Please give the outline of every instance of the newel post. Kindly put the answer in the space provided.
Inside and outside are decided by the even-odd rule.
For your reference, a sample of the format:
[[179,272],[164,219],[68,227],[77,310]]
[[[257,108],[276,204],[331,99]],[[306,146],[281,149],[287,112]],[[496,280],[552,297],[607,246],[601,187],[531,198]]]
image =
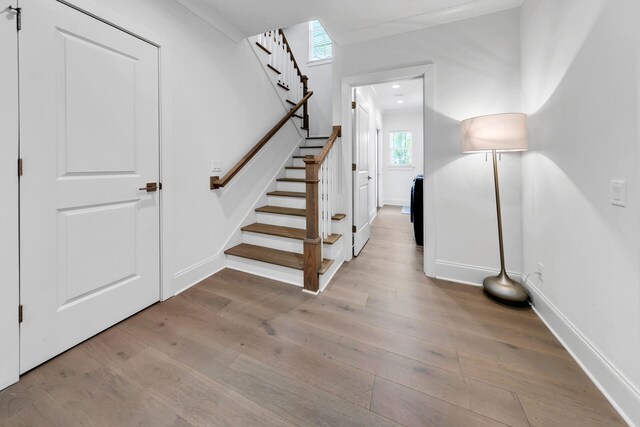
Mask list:
[[321,265],[321,238],[319,234],[319,207],[318,198],[319,170],[320,164],[314,156],[310,155],[304,158],[306,173],[306,233],[304,243],[304,289],[310,292],[317,293],[319,290],[319,276],[318,271]]

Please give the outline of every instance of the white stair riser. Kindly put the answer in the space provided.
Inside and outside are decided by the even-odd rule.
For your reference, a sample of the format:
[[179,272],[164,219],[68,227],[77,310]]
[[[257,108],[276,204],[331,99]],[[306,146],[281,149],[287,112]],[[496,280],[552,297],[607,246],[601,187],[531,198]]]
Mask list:
[[305,167],[305,164],[303,159],[299,158],[294,158],[293,161],[293,166],[300,167]]
[[304,209],[306,208],[306,200],[303,198],[292,197],[288,197],[268,196],[268,204],[272,206],[284,207]]
[[231,269],[235,269],[259,276],[265,277],[302,287],[304,282],[303,276],[303,272],[299,270],[254,260],[234,256],[230,255],[226,255],[227,259],[227,267]]
[[306,229],[306,217],[287,215],[275,214],[259,212],[257,214],[257,222],[260,223],[273,225],[284,226],[295,228]]
[[286,172],[286,177],[289,178],[293,178],[304,179],[306,175],[306,171],[305,170],[295,169],[287,169]]
[[294,182],[278,181],[277,184],[277,190],[282,191],[305,192],[306,188],[306,184],[303,182]]
[[[263,234],[250,232],[243,232],[243,243],[287,251],[296,253],[303,254],[303,241],[284,237]],[[337,251],[335,243],[334,245],[323,244],[323,258],[333,259],[334,252]]]
[[305,156],[310,155],[314,155],[314,156],[320,153],[322,149],[320,148],[310,148],[302,146],[299,148],[300,155]]

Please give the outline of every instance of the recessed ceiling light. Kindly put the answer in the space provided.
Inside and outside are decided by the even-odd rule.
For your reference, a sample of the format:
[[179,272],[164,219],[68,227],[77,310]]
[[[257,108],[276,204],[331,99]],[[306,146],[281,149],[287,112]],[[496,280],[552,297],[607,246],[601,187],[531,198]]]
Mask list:
[[400,99],[402,100],[398,100],[397,103],[400,104],[404,103],[404,100]]
[[401,87],[399,84],[396,84],[392,85],[393,90],[394,89],[397,89]]

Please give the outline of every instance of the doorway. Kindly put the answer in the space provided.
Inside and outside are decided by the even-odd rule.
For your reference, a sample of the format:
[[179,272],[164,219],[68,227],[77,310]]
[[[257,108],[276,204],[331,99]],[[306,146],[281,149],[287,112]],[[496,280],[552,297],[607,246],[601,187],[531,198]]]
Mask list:
[[[423,210],[416,210],[412,198],[416,192],[412,191],[414,180],[424,174],[424,97],[423,78],[418,77],[357,86],[354,90],[354,97],[352,121],[354,175],[353,176],[353,211],[354,233],[353,256],[358,255],[370,237],[371,224],[376,216],[378,208],[386,205],[397,206],[408,223],[415,220],[419,233],[415,239],[416,244],[423,245],[422,226],[423,216],[412,214]],[[417,193],[417,202],[422,204],[422,193]]]
[[160,300],[159,91],[158,47],[123,30],[58,1],[32,0],[28,9],[30,25],[20,32],[20,155],[24,164],[24,174],[20,179],[20,301],[24,308],[24,317],[20,327],[20,373],[26,371],[152,304]]

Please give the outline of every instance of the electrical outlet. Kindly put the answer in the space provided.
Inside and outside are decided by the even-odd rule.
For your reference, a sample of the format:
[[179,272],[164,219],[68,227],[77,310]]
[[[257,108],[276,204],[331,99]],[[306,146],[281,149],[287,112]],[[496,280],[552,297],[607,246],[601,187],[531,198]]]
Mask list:
[[626,207],[626,181],[622,180],[611,180],[610,185],[610,203],[615,206],[622,207]]
[[215,159],[211,161],[211,171],[214,173],[221,173],[222,171],[222,169],[221,160],[217,159]]

